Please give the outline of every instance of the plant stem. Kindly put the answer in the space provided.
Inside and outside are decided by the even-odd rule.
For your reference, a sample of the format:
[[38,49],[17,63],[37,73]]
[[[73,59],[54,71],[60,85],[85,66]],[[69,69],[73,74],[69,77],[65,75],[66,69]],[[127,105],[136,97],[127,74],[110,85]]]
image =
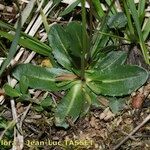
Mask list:
[[133,24],[131,19],[131,15],[130,14],[127,6],[127,2],[125,0],[121,1],[123,2],[123,5],[127,18],[128,27],[131,34],[130,37],[133,38],[131,37],[135,38],[134,34],[135,35],[134,33],[134,29]]
[[[90,6],[90,14],[89,21],[90,25],[89,23],[90,36],[89,37],[90,41],[92,40],[93,28],[92,22],[93,20],[93,12],[94,14],[93,9],[92,1],[90,0],[88,0],[88,2]],[[89,60],[90,62],[91,56],[91,50],[92,49],[88,48],[87,51],[87,56],[86,61],[87,59],[86,64],[88,64]],[[90,44],[90,46],[89,47],[92,47],[91,43],[92,45],[91,41]]]
[[102,16],[101,17],[101,21],[100,19],[101,23],[99,23],[98,28],[100,28],[98,32],[97,30],[95,34],[94,34],[96,41],[95,39],[94,44],[92,48],[92,55],[91,53],[92,57],[91,63],[92,62],[94,58],[97,54],[99,52],[98,45],[102,43],[100,43],[103,37],[104,40],[105,36],[101,35],[100,37],[99,32],[99,31],[104,32],[102,33],[107,32],[109,31],[107,31],[108,29],[106,23],[107,23],[107,19],[111,10],[111,9],[113,6],[116,0],[113,0],[108,8],[108,9],[104,15]]
[[81,54],[81,79],[84,80],[85,68],[85,61],[86,47],[87,43],[86,34],[86,11],[85,4],[85,0],[81,0],[82,8],[82,39],[83,37],[82,42],[83,48]]
[[108,36],[112,38],[114,38],[126,41],[131,41],[131,40],[117,35],[114,35],[110,33],[99,31],[98,30],[98,34],[100,34]]
[[[47,21],[47,18],[43,11],[42,7],[44,1],[43,0],[40,4],[39,0],[37,0],[37,4],[39,8],[40,7],[40,12],[44,26],[47,34],[49,33],[49,28],[50,28]],[[40,6],[40,5],[41,5],[41,6]]]

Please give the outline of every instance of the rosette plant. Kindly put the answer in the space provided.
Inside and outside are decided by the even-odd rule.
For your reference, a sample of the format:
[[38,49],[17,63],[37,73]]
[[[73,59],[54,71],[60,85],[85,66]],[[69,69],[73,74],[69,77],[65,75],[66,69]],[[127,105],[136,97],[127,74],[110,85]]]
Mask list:
[[20,83],[22,86],[23,80],[27,87],[53,92],[58,91],[65,91],[65,95],[63,97],[58,103],[55,109],[55,122],[56,126],[67,128],[69,125],[66,119],[71,119],[72,122],[74,122],[81,116],[87,113],[91,105],[95,105],[96,101],[98,95],[117,96],[129,95],[132,91],[136,90],[145,83],[148,77],[148,72],[144,69],[140,67],[131,65],[126,65],[125,63],[127,56],[126,52],[116,50],[108,52],[104,52],[96,50],[97,40],[94,35],[93,37],[89,37],[86,27],[86,21],[85,6],[84,8],[85,1],[83,0],[82,3],[82,23],[78,22],[71,22],[64,26],[57,24],[51,26],[48,34],[49,48],[50,52],[43,52],[46,56],[50,57],[52,64],[53,68],[46,68],[30,64],[21,64],[16,67],[15,68],[12,74]]

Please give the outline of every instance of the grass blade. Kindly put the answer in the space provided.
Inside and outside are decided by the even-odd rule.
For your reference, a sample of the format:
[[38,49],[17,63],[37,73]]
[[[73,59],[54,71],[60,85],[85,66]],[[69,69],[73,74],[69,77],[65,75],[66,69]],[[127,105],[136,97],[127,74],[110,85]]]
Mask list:
[[[111,15],[118,13],[117,12],[116,7],[113,5],[111,8]],[[107,5],[110,6],[111,6],[112,0],[106,0]]]
[[144,41],[147,40],[148,36],[150,32],[150,17],[145,24],[143,28],[143,37]]
[[82,41],[83,49],[81,53],[81,78],[84,79],[85,69],[85,55],[87,50],[86,49],[87,42],[86,35],[87,35],[86,28],[86,11],[85,4],[85,0],[83,0],[82,2],[81,0],[82,10],[82,36],[83,40]]
[[67,6],[69,7],[65,7],[67,8],[62,12],[61,12],[60,16],[63,16],[71,12],[80,2],[80,0],[77,0],[72,3]]
[[123,1],[124,10],[125,12],[127,17],[128,27],[130,32],[130,36],[131,40],[133,36],[134,38],[134,28],[132,23],[131,16],[128,10],[127,2],[124,0]]
[[[36,0],[33,0],[29,1],[29,2],[25,8],[22,12],[22,15],[21,26],[25,25],[24,24],[27,20],[33,9],[35,5]],[[16,22],[15,27],[16,28],[18,22]]]
[[146,0],[140,0],[138,6],[138,14],[140,22],[141,23],[142,23],[145,16],[145,10]]
[[21,28],[21,15],[18,22],[18,24],[15,36],[10,48],[7,58],[3,63],[0,70],[0,76],[1,76],[3,72],[10,62],[11,60],[14,56],[17,50],[17,46],[20,38]]
[[96,12],[100,18],[104,17],[105,14],[103,9],[99,0],[96,0],[92,1],[93,6],[96,11]]
[[[38,53],[46,56],[50,56],[51,51],[52,51],[50,47],[39,41],[35,41],[37,40],[33,38],[33,39],[28,38],[20,36],[22,37],[19,39],[18,45],[19,44],[24,47],[34,51]],[[0,31],[0,35],[5,38],[11,41],[13,41],[13,40],[15,36],[9,33],[2,31]]]
[[5,23],[4,22],[0,20],[0,27],[6,29],[15,31],[14,30],[16,29],[9,24]]
[[139,43],[144,57],[146,63],[149,64],[150,64],[149,60],[148,51],[144,42],[143,35],[141,30],[140,21],[138,17],[138,13],[135,5],[134,0],[128,0],[127,3],[128,1],[128,5],[130,9],[132,15],[135,25],[138,35],[139,39]]
[[41,17],[46,31],[46,32],[48,36],[49,30],[49,25],[48,24],[46,15],[45,15],[43,10],[42,7],[43,1],[41,1],[41,3],[37,0],[38,7],[40,7],[41,5],[40,11]]

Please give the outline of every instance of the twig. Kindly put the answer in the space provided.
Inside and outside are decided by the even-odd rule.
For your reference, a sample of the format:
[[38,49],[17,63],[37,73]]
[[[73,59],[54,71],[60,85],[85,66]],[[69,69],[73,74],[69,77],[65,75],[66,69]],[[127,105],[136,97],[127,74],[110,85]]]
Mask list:
[[32,103],[30,103],[27,107],[22,116],[20,122],[20,126],[22,127],[23,122],[29,110],[32,105]]
[[[126,136],[128,136],[128,133],[125,132],[120,129],[120,133],[121,132]],[[132,136],[128,137],[132,140],[136,141],[136,138]]]
[[16,127],[17,125],[18,130],[21,130],[18,128],[20,128],[18,123],[18,119],[17,112],[15,107],[15,103],[13,99],[9,102],[11,103],[12,114],[14,122],[16,122]]
[[18,118],[15,106],[15,103],[13,99],[12,98],[11,103],[12,113],[13,119],[16,124],[18,130],[16,130],[15,126],[14,129],[14,143],[15,143],[12,148],[12,150],[22,150],[23,148],[24,139],[22,135],[20,133],[21,130],[20,125],[18,121]]
[[131,133],[127,136],[118,144],[112,149],[115,150],[116,150],[124,143],[135,133],[145,124],[150,120],[150,114],[142,121],[144,122],[142,122],[135,128],[134,129]]

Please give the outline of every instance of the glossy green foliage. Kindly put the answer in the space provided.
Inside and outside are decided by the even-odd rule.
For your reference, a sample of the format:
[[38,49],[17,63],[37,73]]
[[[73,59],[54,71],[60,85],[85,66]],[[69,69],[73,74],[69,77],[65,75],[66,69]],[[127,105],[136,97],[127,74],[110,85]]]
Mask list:
[[119,64],[121,65],[124,64],[127,57],[127,53],[123,51],[112,51],[110,52],[104,57],[99,60],[96,64],[94,68],[97,69],[103,70],[108,68],[112,68]]
[[69,120],[73,122],[77,121],[76,120],[79,116],[81,112],[84,100],[82,89],[82,85],[80,81],[79,83],[78,83],[72,87],[68,93],[66,95],[61,101],[58,105],[55,113],[56,121],[55,121],[57,126],[61,126],[65,128],[69,127],[68,126],[68,122],[66,125],[67,120],[69,123]]
[[53,54],[58,63],[60,64],[64,67],[70,70],[72,63],[71,65],[71,60],[70,60],[71,58],[69,57],[68,50],[70,46],[69,42],[69,38],[66,32],[63,27],[57,24],[53,25],[50,29],[49,36],[48,34],[49,43],[53,50]]
[[[72,22],[67,25],[63,27],[57,24],[53,25],[50,29],[48,37],[50,46],[52,49],[52,53],[54,57],[58,64],[58,68],[44,68],[36,66],[29,64],[25,64],[19,65],[14,69],[13,76],[18,80],[20,80],[21,91],[25,93],[28,87],[51,91],[61,91],[62,89],[66,91],[65,96],[61,100],[55,109],[55,120],[56,126],[60,126],[66,128],[69,126],[70,120],[73,124],[78,117],[85,115],[89,110],[91,105],[98,107],[99,103],[97,100],[97,95],[101,94],[111,96],[120,96],[129,94],[133,91],[137,89],[146,82],[148,76],[148,72],[144,69],[140,67],[136,66],[124,65],[127,56],[126,52],[122,51],[111,51],[105,52],[103,56],[99,58],[93,63],[91,62],[88,67],[86,65],[84,80],[81,80],[80,72],[83,68],[80,68],[80,61],[83,49],[82,40],[82,25],[76,22]],[[45,100],[44,105],[39,105],[37,109],[39,111],[43,111],[45,103],[50,102]],[[112,105],[115,110],[120,109],[113,106],[116,104]],[[88,44],[86,50],[90,49]],[[86,39],[88,40],[88,35],[86,35]],[[86,58],[87,50],[86,52],[84,57]],[[24,82],[28,83],[28,86]],[[98,55],[102,54],[102,52]]]
[[[81,57],[82,47],[82,37],[83,39],[82,34],[82,28],[81,24],[80,24],[76,22],[70,22],[65,29],[66,29],[67,32],[69,37],[70,45],[70,52],[68,52],[75,56],[80,58]],[[71,44],[73,43],[78,43],[76,44]]]
[[109,27],[110,28],[118,29],[121,28],[125,27],[127,23],[127,19],[124,13],[123,12],[119,12],[111,16],[108,20],[107,24]]
[[25,76],[21,76],[20,80],[19,84],[20,82],[19,86],[20,84],[20,92],[24,94],[26,94],[28,90],[29,82],[28,78]]
[[21,80],[24,75],[28,81],[29,87],[39,89],[51,91],[55,91],[59,89],[58,88],[55,81],[56,81],[56,77],[70,72],[61,69],[53,68],[44,68],[36,66],[34,66],[30,64],[21,64],[23,65],[18,65],[14,70],[13,75],[16,79]]
[[[80,68],[80,62],[82,50],[82,27],[80,23],[74,22],[70,22],[66,27],[62,27],[62,26],[57,24],[53,25],[50,29],[49,36],[48,34],[49,43],[53,50],[52,52],[57,62],[65,68],[69,70],[71,70],[72,67],[77,68],[77,69]],[[86,35],[87,43],[89,43],[88,38],[89,40],[88,35]],[[88,44],[86,48],[88,49]]]
[[86,76],[87,84],[91,89],[93,91],[97,94],[100,94],[112,96],[120,96],[128,94],[135,90],[141,85],[145,83],[148,77],[148,74],[145,69],[136,66],[122,65],[118,65],[118,66],[111,68],[108,67],[107,69],[103,70],[96,70],[88,71]]
[[3,87],[6,94],[7,95],[11,97],[17,97],[21,96],[21,93],[15,89],[13,89],[10,85],[6,84],[3,86]]
[[6,95],[10,97],[11,98],[16,98],[16,100],[23,101],[29,101],[31,99],[31,95],[29,94],[27,90],[28,86],[28,82],[23,84],[21,83],[24,82],[20,80],[19,86],[15,87],[17,88],[12,88],[12,86],[10,86],[10,85],[6,83],[3,87],[4,90]]

